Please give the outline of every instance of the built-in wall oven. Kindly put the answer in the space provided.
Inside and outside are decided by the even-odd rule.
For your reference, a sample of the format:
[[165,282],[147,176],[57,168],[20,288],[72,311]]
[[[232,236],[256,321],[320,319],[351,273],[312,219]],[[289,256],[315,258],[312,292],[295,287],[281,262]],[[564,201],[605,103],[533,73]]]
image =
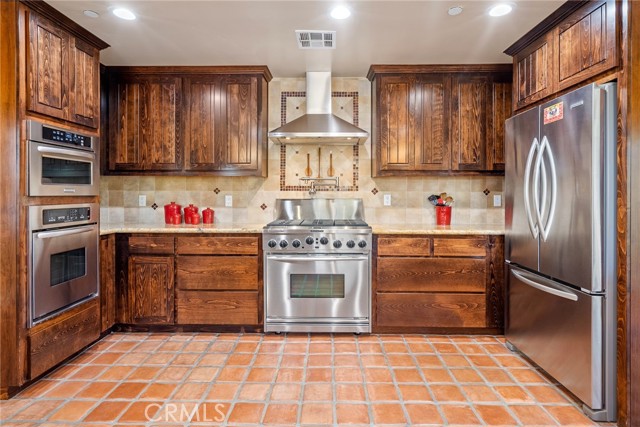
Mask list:
[[28,211],[29,249],[30,262],[29,267],[29,327],[97,295],[99,290],[98,259],[99,230],[98,226],[99,206],[96,202],[59,205],[29,206]]
[[33,120],[27,120],[28,160],[28,177],[27,192],[29,196],[99,196],[98,138],[78,132],[58,128]]

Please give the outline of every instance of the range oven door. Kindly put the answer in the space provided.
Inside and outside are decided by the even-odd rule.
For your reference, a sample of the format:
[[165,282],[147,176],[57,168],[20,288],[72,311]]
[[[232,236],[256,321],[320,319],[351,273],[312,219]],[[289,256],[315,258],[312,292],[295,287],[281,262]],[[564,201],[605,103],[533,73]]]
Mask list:
[[267,255],[265,266],[265,331],[291,331],[296,330],[291,328],[274,328],[274,325],[306,324],[306,331],[342,331],[337,325],[346,325],[348,330],[348,325],[362,325],[364,328],[353,331],[370,332],[370,259],[368,255],[351,254],[345,255],[289,254],[285,255]]
[[82,301],[98,294],[98,249],[99,229],[97,224],[90,224],[43,231],[36,231],[32,233],[32,254],[30,298],[31,305],[30,326]]
[[29,196],[94,196],[99,195],[99,169],[95,152],[87,150],[63,147],[29,140],[29,171],[28,190]]

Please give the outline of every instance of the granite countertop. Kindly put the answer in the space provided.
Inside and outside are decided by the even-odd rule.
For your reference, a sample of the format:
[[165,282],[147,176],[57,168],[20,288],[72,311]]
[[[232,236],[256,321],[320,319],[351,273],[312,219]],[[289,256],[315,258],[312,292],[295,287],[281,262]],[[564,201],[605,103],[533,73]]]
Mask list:
[[[265,224],[225,223],[190,225],[186,224],[176,225],[133,223],[100,223],[100,234],[104,235],[116,233],[184,233],[188,234],[203,233],[261,233]],[[427,224],[371,224],[374,234],[431,234],[454,235],[503,235],[505,230],[503,225],[485,224],[466,224],[446,226],[439,226]]]

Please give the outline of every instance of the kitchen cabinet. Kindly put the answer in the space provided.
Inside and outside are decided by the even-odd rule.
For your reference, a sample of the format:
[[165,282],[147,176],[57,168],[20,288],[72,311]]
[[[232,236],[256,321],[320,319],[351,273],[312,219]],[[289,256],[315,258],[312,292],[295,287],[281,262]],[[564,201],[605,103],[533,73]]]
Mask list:
[[68,310],[61,314],[36,325],[28,330],[28,337],[29,379],[33,379],[50,369],[98,339],[100,334],[100,310],[99,297],[93,299]]
[[392,235],[374,235],[375,255],[374,280],[374,332],[436,332],[501,333],[503,326],[504,305],[503,288],[503,236],[452,236],[430,235],[414,236]]
[[512,98],[516,109],[521,109],[566,89],[593,78],[620,65],[617,39],[616,5],[614,1],[595,1],[576,4],[568,11],[566,16],[560,18],[550,27],[536,28],[508,48],[505,52],[513,57],[513,80],[515,87]]
[[115,264],[116,255],[115,250],[115,235],[109,234],[100,237],[100,300],[101,322],[101,331],[104,332],[110,329],[116,323],[116,310],[115,279],[116,275]]
[[27,88],[26,106],[29,111],[93,128],[99,128],[100,105],[99,86],[99,48],[105,48],[103,44],[96,46],[80,39],[71,34],[55,22],[33,11],[28,11],[27,35],[29,46],[27,50]]
[[185,170],[194,171],[225,172],[231,174],[251,174],[262,175],[262,167],[266,164],[262,160],[265,155],[261,141],[265,134],[264,121],[260,116],[264,110],[258,106],[259,99],[266,99],[266,93],[258,93],[262,89],[266,89],[266,85],[261,85],[258,77],[249,75],[231,76],[222,76],[214,75],[189,78],[185,79],[186,98],[188,99],[188,121],[185,134],[187,161]]
[[511,67],[499,65],[456,66],[420,65],[413,66],[375,65],[370,68],[368,76],[373,86],[373,129],[372,170],[373,176],[400,176],[434,174],[459,174],[485,172],[498,172],[504,170],[504,120],[510,116],[511,101],[504,98],[510,94]]
[[173,324],[174,316],[174,238],[169,236],[133,236],[129,238],[127,267],[128,289],[128,314],[124,322],[143,325],[164,324]]
[[176,238],[176,323],[183,325],[193,324],[208,325],[258,325],[262,323],[261,308],[261,290],[260,273],[262,269],[262,262],[259,253],[260,238],[256,236],[219,236],[203,237],[181,236]]
[[267,67],[251,67],[108,67],[109,81],[108,97],[109,119],[109,137],[107,173],[128,174],[217,175],[228,176],[267,176],[267,84],[271,77]]
[[182,133],[181,129],[182,117],[182,82],[180,77],[136,74],[119,76],[110,83],[109,100],[109,145],[108,150],[110,171],[179,171],[182,167]]

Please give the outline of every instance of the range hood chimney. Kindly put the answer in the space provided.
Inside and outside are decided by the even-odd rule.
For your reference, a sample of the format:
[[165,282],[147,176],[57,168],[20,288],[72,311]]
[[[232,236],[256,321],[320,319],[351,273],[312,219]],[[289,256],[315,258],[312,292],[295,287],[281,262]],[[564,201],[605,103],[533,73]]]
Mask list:
[[327,145],[354,145],[364,143],[368,137],[369,133],[338,117],[331,114],[331,72],[306,72],[306,90],[307,110],[306,114],[268,133],[268,137],[275,142],[283,144],[291,143],[296,144],[307,143]]

